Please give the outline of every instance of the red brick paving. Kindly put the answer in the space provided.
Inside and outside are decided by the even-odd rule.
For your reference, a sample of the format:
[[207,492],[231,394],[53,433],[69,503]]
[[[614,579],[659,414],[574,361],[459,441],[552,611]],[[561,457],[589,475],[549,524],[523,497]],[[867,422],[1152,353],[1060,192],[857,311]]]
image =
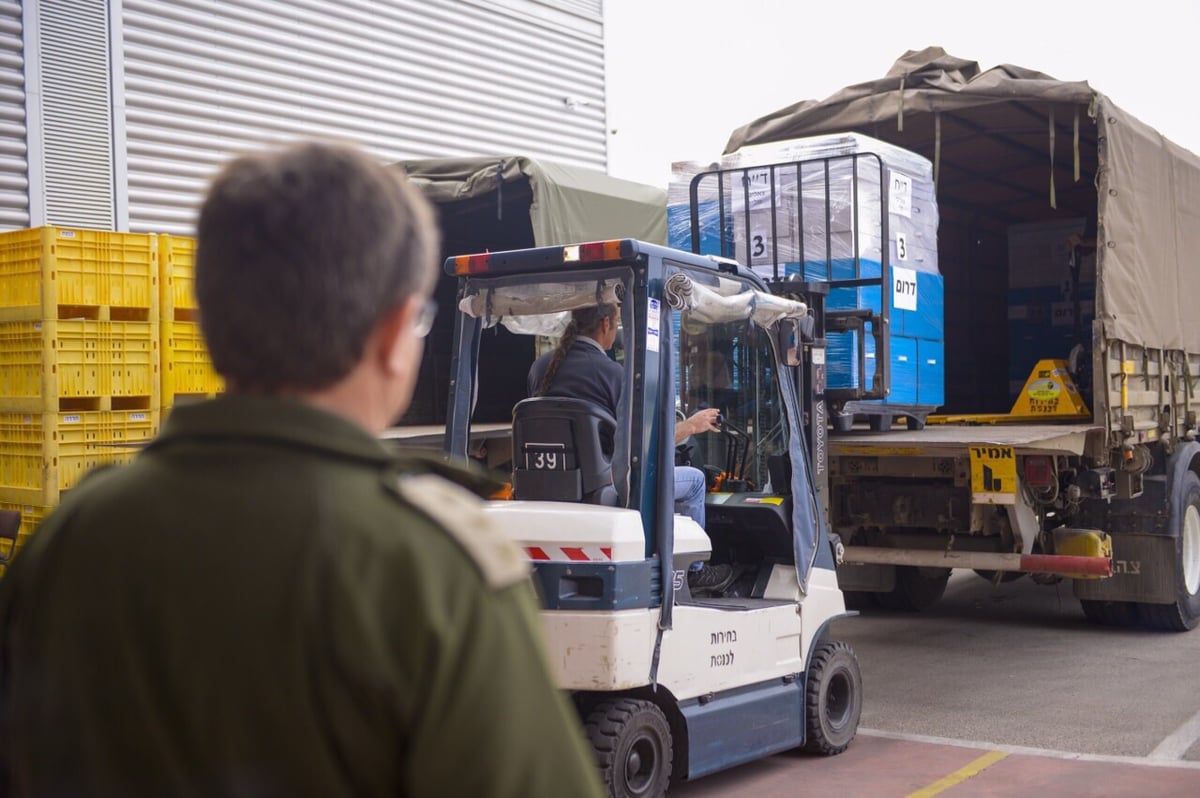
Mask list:
[[[824,759],[789,752],[671,787],[668,798],[794,798],[798,795],[826,796],[830,798],[880,798],[901,797],[930,786],[987,754],[989,749],[860,735],[844,754]],[[1069,759],[1023,753],[1012,753],[974,776],[939,793],[947,798],[1047,795],[1056,798],[1197,798],[1200,794],[1200,768],[1116,762]]]

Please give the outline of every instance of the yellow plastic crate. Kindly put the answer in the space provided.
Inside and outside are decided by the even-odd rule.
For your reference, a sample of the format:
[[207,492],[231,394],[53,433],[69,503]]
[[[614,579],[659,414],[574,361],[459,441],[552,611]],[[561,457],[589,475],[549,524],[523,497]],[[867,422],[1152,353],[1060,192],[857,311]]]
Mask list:
[[77,484],[87,472],[99,465],[128,462],[158,432],[158,411],[136,410],[33,414],[0,413],[0,501],[24,505],[55,506],[63,493]]
[[151,234],[110,232],[47,226],[0,233],[0,320],[28,320],[83,317],[88,318],[151,321],[158,319],[159,292],[158,281],[157,236]]
[[161,333],[163,360],[161,369],[162,383],[160,394],[164,408],[169,408],[182,398],[210,397],[224,390],[224,381],[215,370],[202,335],[199,322],[163,320]]
[[158,402],[159,378],[159,325],[151,322],[70,320],[50,319],[39,321],[0,322],[0,411],[45,413],[71,410],[156,409]]
[[198,309],[194,289],[195,239],[188,237],[162,234],[158,239],[160,271],[159,284],[161,293],[160,300],[160,313],[163,321],[195,321]]

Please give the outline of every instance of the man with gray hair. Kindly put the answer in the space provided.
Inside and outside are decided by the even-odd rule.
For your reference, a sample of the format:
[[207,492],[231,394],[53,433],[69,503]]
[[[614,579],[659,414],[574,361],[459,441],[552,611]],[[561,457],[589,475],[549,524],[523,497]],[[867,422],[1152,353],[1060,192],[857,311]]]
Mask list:
[[574,711],[552,683],[538,625],[534,590],[521,552],[489,524],[477,495],[487,481],[432,460],[397,456],[377,438],[409,405],[429,324],[439,246],[430,206],[400,173],[347,146],[309,143],[234,159],[215,179],[199,214],[195,282],[202,328],[228,395],[173,409],[160,434],[130,465],[95,472],[67,494],[0,581],[0,795],[166,796],[599,796],[600,781]]

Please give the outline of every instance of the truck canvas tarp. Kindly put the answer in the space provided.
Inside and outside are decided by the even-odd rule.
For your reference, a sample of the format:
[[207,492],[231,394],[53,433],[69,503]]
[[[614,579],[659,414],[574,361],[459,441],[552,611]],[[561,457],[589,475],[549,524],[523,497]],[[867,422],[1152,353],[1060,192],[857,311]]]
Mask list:
[[[493,158],[452,158],[404,161],[399,164],[443,214],[453,213],[456,204],[479,199],[494,209],[503,203],[505,191],[527,197],[525,204],[532,231],[532,246],[540,246],[627,237],[658,243],[664,242],[666,234],[665,193],[662,189],[613,177],[585,168],[568,166],[521,156],[508,156]],[[529,187],[513,187],[515,183],[526,183]]]
[[[617,178],[590,169],[514,155],[504,156],[409,160],[396,163],[436,206],[442,235],[442,258],[464,254],[618,238],[635,238],[654,243],[666,243],[666,190]],[[412,408],[401,422],[407,425],[442,425],[445,421],[456,282],[443,277],[434,291],[439,309],[434,331],[429,337]],[[484,337],[480,370],[495,370],[486,381],[497,389],[477,398],[476,421],[509,422],[513,405],[525,396],[525,375],[511,368],[513,362],[533,362],[532,339],[497,330]]]
[[826,99],[802,101],[752,121],[732,133],[725,152],[751,145],[834,132],[860,132],[918,152],[933,160],[940,206],[946,209],[991,215],[1001,224],[1036,218],[1091,217],[1098,220],[1096,317],[1103,321],[1105,338],[1152,348],[1200,352],[1200,315],[1192,310],[1194,262],[1200,250],[1200,157],[1176,145],[1083,82],[1060,81],[1030,69],[1005,64],[982,72],[977,63],[946,54],[941,48],[932,47],[902,55],[884,78],[846,87]]

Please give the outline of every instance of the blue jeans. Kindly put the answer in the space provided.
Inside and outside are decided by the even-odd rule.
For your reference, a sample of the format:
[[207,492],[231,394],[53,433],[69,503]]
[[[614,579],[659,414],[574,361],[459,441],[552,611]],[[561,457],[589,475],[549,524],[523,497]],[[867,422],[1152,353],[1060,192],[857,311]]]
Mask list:
[[[690,516],[703,530],[705,522],[705,507],[706,481],[704,473],[697,468],[686,466],[675,466],[674,471],[674,485],[675,513]],[[690,567],[691,571],[700,570],[703,562],[695,562]]]

